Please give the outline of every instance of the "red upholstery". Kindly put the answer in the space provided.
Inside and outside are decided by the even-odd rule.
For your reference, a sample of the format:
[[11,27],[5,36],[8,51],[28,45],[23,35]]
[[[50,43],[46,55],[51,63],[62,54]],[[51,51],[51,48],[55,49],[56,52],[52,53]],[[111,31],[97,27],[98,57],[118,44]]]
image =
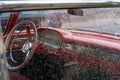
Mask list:
[[9,74],[10,80],[31,80],[29,79],[28,78],[24,76],[14,72],[10,72]]

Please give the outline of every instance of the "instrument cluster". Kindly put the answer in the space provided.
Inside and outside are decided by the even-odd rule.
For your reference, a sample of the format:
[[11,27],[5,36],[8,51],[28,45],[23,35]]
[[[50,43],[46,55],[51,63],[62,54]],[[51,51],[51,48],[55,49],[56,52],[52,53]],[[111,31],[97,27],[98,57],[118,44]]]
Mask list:
[[56,48],[60,48],[61,42],[62,42],[61,35],[57,32],[53,30],[47,29],[45,30],[39,30],[38,32],[38,36],[39,44],[42,44],[46,46]]

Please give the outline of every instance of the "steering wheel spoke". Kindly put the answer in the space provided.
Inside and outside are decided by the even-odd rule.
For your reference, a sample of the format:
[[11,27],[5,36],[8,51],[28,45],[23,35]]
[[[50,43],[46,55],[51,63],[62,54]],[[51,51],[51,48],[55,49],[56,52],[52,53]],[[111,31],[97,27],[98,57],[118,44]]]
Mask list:
[[32,41],[32,36],[30,32],[30,25],[28,25],[26,29],[27,35],[29,41]]
[[25,41],[14,40],[14,44],[16,45],[15,48],[16,46],[20,47],[24,45],[25,43]]

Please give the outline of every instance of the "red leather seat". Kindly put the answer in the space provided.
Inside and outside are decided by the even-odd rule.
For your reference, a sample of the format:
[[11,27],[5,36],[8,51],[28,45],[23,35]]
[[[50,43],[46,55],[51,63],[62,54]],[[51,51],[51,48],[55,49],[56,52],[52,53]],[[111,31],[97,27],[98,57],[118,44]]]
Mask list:
[[30,80],[30,79],[24,76],[14,72],[10,72],[9,74],[10,80]]

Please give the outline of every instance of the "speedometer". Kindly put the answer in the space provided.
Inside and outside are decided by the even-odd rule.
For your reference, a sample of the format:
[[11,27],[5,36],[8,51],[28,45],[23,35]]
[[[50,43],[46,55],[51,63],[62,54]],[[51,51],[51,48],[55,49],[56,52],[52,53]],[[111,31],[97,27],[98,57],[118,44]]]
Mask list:
[[41,30],[37,33],[39,33],[39,43],[41,43],[47,46],[55,48],[60,48],[61,42],[62,42],[60,34],[56,31],[48,29],[44,30]]

